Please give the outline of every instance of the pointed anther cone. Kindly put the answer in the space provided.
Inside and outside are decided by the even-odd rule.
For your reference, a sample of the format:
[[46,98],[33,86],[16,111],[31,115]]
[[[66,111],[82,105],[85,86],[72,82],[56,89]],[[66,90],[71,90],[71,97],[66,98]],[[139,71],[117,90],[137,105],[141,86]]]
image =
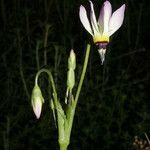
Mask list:
[[98,51],[100,55],[101,61],[101,65],[103,65],[105,59],[106,49],[100,48],[102,49],[98,49]]

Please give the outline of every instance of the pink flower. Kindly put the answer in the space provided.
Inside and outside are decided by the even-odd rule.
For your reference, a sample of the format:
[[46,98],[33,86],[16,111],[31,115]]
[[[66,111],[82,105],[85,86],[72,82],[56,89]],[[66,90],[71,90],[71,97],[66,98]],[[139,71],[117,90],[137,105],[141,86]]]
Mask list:
[[123,22],[124,18],[125,4],[124,4],[118,9],[112,13],[112,7],[109,1],[107,0],[106,0],[103,5],[100,11],[100,14],[98,20],[96,20],[96,18],[94,10],[93,4],[90,0],[91,13],[90,11],[90,22],[87,16],[87,13],[84,7],[81,4],[79,14],[81,22],[86,30],[92,35],[94,43],[98,45],[99,47],[99,51],[101,58],[103,64],[103,62],[105,57],[106,47],[109,42],[109,37],[117,31],[121,26]]

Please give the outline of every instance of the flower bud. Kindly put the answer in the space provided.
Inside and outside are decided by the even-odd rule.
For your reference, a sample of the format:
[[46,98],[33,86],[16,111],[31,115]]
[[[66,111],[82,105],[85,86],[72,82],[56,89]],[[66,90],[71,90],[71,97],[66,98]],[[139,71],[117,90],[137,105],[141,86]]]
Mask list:
[[76,66],[76,58],[73,48],[70,52],[70,55],[68,61],[68,69],[72,69],[75,70]]
[[71,70],[68,70],[67,84],[67,87],[71,90],[72,90],[75,84],[75,73],[73,69],[69,69]]
[[71,91],[73,89],[75,82],[75,72],[74,71],[76,67],[76,57],[74,52],[73,49],[72,49],[70,53],[70,55],[68,61],[68,72],[67,77],[68,75],[67,80],[67,86]]
[[65,103],[67,103],[68,96],[72,96],[72,90],[75,84],[75,74],[76,62],[76,58],[75,54],[73,50],[71,50],[70,55],[68,59],[68,66],[67,81],[67,89],[66,94]]
[[44,104],[44,99],[41,92],[40,87],[37,85],[35,85],[33,89],[31,98],[31,102],[33,109],[33,110],[35,114],[37,119],[39,119],[41,114],[42,106],[43,102]]

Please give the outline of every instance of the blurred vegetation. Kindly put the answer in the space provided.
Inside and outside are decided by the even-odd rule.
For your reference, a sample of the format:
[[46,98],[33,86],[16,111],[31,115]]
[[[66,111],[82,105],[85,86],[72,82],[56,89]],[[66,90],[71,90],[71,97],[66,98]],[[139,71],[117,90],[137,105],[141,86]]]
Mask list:
[[[40,120],[36,120],[31,107],[30,97],[34,82],[34,78],[38,69],[45,67],[51,69],[54,76],[59,96],[63,104],[64,100],[66,87],[67,60],[71,47],[75,50],[77,57],[76,82],[77,84],[80,75],[84,57],[86,43],[92,43],[92,48],[88,67],[75,117],[69,150],[108,150],[112,149],[119,150],[131,150],[135,148],[133,145],[135,135],[143,137],[145,132],[150,136],[150,108],[149,97],[150,55],[148,29],[149,31],[149,24],[150,8],[144,0],[111,0],[114,10],[124,3],[127,4],[124,24],[112,38],[107,53],[105,65],[101,66],[99,55],[96,48],[93,44],[90,36],[85,30],[81,24],[78,16],[79,6],[82,4],[89,9],[89,4],[87,0],[37,0],[33,1],[25,0],[14,0],[10,1],[0,0],[0,49],[1,53],[0,58],[0,83],[1,87],[0,94],[0,149],[9,150],[33,150],[38,149],[42,150],[53,149],[58,149],[57,142],[57,132],[49,106],[49,99],[50,95],[47,89],[48,85],[46,76],[41,77],[40,84],[46,100]],[[95,8],[98,14],[103,1],[94,0]]]

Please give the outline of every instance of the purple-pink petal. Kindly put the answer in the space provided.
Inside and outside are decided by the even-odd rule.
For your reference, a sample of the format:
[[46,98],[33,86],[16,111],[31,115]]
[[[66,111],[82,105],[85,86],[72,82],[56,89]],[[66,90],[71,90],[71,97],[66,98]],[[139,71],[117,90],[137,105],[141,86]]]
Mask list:
[[109,24],[109,36],[110,36],[114,33],[120,28],[122,24],[124,19],[125,5],[126,4],[123,5],[113,13],[110,19]]
[[112,8],[110,3],[108,0],[104,2],[102,7],[100,11],[99,19],[98,20],[101,31],[102,32],[108,32],[108,26],[109,20],[111,16],[112,12]]

